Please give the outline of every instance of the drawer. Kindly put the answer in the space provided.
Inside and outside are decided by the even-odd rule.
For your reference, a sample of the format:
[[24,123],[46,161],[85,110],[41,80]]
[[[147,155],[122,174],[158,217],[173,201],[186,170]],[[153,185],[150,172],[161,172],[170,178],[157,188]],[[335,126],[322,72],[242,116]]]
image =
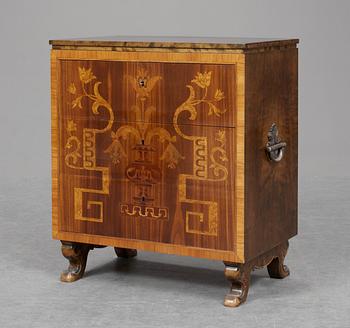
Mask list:
[[126,172],[132,163],[137,163],[137,165],[155,167],[162,172],[161,177],[172,183],[176,180],[179,173],[193,172],[200,177],[221,177],[224,172],[229,172],[235,160],[235,128],[228,128],[193,125],[182,125],[162,124],[134,122],[123,124],[115,121],[110,130],[104,132],[94,127],[107,125],[106,121],[100,121],[95,124],[89,122],[86,126],[84,120],[78,121],[69,120],[63,122],[59,140],[60,156],[60,172],[64,174],[95,176],[97,167],[104,168],[109,168],[112,179],[122,179],[126,177]]
[[189,175],[180,175],[177,183],[160,182],[154,186],[138,185],[127,179],[118,180],[112,179],[105,180],[76,175],[61,175],[59,183],[60,215],[60,231],[142,240],[195,247],[236,251],[236,221],[234,217],[234,188],[230,181],[214,181],[199,179]]
[[146,127],[143,139],[137,131],[145,126],[141,121],[125,124],[115,122],[110,130],[100,134],[90,127],[83,127],[84,119],[73,124],[70,120],[61,122],[71,125],[60,135],[60,176],[61,230],[65,231],[96,234],[216,249],[233,250],[235,225],[234,200],[235,183],[234,178],[235,146],[235,128],[223,128],[207,126],[160,124],[151,123]]
[[135,62],[113,61],[75,60],[60,60],[59,71],[60,76],[59,91],[60,95],[59,116],[63,119],[85,120],[94,122],[103,120],[117,122],[149,122],[165,124],[171,124],[175,121],[179,124],[201,125],[231,127],[235,127],[236,97],[236,64],[175,63],[163,62]]

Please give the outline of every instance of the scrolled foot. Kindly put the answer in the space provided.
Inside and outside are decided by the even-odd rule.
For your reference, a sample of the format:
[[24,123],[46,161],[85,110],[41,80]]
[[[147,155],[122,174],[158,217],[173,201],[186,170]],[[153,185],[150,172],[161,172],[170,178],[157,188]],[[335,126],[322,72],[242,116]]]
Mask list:
[[247,297],[249,288],[250,280],[250,276],[251,268],[249,264],[239,264],[235,265],[233,264],[225,263],[225,275],[227,279],[231,282],[231,288],[229,293],[225,296],[224,301],[224,305],[228,307],[237,307],[241,304],[245,302]]
[[248,294],[250,279],[250,274],[253,269],[264,268],[266,265],[271,278],[284,278],[289,275],[289,270],[287,266],[283,264],[289,245],[287,240],[286,242],[279,245],[253,259],[245,263],[238,264],[234,263],[224,262],[225,266],[225,275],[228,280],[231,281],[231,291],[225,296],[224,303],[225,306],[236,307],[245,302]]
[[267,267],[269,275],[271,278],[282,279],[286,277],[291,273],[286,265],[284,265],[284,260],[288,250],[288,242],[285,244],[281,245],[279,249],[278,256],[273,259],[268,265]]
[[115,247],[114,249],[117,256],[123,258],[131,258],[137,256],[137,251],[136,249],[120,248]]
[[84,274],[86,266],[87,258],[89,252],[93,247],[93,245],[76,243],[61,241],[62,244],[61,249],[63,255],[69,262],[68,269],[62,272],[60,278],[61,282],[73,282],[81,278]]

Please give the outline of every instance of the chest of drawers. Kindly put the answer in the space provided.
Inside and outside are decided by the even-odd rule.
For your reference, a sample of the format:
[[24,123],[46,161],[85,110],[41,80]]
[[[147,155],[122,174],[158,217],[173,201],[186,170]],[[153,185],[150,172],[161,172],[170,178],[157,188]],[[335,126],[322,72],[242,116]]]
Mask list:
[[288,247],[288,240],[297,233],[297,83],[298,79],[297,46],[298,40],[271,40],[164,38],[115,38],[51,41],[52,145],[52,218],[53,238],[62,241],[62,253],[69,261],[69,268],[61,274],[61,280],[71,282],[83,277],[89,250],[97,247],[112,246],[120,257],[132,257],[142,250],[220,260],[225,263],[225,275],[231,283],[231,289],[224,299],[225,306],[237,306],[245,301],[248,292],[250,272],[253,268],[267,266],[271,278],[283,278],[290,272],[283,263]]

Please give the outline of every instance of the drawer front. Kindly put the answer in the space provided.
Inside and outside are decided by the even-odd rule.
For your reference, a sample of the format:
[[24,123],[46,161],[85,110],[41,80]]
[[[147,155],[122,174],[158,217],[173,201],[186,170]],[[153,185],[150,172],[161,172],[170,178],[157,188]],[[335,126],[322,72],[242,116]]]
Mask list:
[[237,225],[235,203],[235,179],[236,130],[234,126],[235,65],[154,63],[79,61],[65,61],[61,63],[58,113],[59,143],[59,231],[72,232],[142,240],[203,248],[236,251]]
[[[64,105],[60,112],[60,116],[64,118],[93,120],[110,119],[109,110],[113,112],[113,120],[117,122],[127,122],[148,121],[165,124],[173,124],[175,114],[179,114],[175,117],[179,124],[189,124],[231,127],[235,127],[235,113],[236,101],[235,97],[236,83],[236,65],[232,64],[174,63],[125,62],[119,61],[61,60],[61,78],[62,101]],[[88,110],[92,102],[102,105],[94,113]],[[104,101],[108,102],[108,109],[103,106]],[[185,107],[188,112],[181,112]]]
[[[67,134],[62,139],[62,149],[65,155],[60,158],[60,205],[62,222],[59,228],[63,231],[84,233],[120,237],[215,249],[234,250],[235,221],[234,216],[234,137],[235,129],[184,125],[179,127],[182,133],[186,133],[187,139],[180,137],[172,125],[160,125],[152,124],[147,131],[166,135],[163,140],[159,135],[142,143],[134,133],[128,133],[125,140],[112,139],[111,133],[95,135],[93,139],[84,138],[85,128],[77,128],[75,136]],[[115,131],[137,129],[138,123],[131,123],[126,125],[113,125]],[[82,146],[87,139],[90,144],[85,152],[75,149],[76,140],[80,140]]]

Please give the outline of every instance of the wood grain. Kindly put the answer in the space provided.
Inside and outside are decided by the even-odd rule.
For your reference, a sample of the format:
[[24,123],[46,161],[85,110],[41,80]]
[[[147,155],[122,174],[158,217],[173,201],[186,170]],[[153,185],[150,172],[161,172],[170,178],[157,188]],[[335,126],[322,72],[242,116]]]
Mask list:
[[[235,144],[236,134],[244,143],[244,57],[230,54],[221,55],[211,54],[163,54],[122,53],[67,51],[54,51],[62,76],[58,89],[62,91],[56,99],[59,103],[60,147],[62,154],[60,168],[60,225],[58,236],[62,239],[62,231],[76,232],[88,235],[124,237],[128,240],[136,238],[151,240],[163,245],[164,241],[184,247],[184,254],[187,248],[205,248],[206,258],[210,248],[228,250],[235,252],[230,256],[238,262],[243,260],[244,235],[243,198],[244,182],[243,178],[244,146]],[[182,122],[181,129],[191,134],[206,135],[213,145],[218,128],[226,131],[230,162],[232,166],[229,173],[230,177],[226,185],[228,189],[227,195],[221,192],[223,188],[200,185],[189,187],[187,192],[192,195],[200,193],[200,197],[211,200],[217,198],[225,200],[226,214],[219,214],[219,233],[215,236],[184,233],[184,218],[177,214],[173,223],[168,224],[168,229],[161,228],[164,223],[145,222],[135,224],[126,220],[122,230],[116,230],[112,219],[116,217],[116,213],[105,215],[110,221],[105,228],[98,227],[101,223],[75,220],[71,210],[74,206],[69,198],[76,187],[86,184],[93,188],[101,188],[101,174],[88,171],[74,172],[64,165],[64,153],[68,135],[64,132],[69,120],[73,119],[77,126],[77,134],[81,133],[82,128],[96,128],[106,123],[108,116],[103,117],[103,108],[97,120],[85,110],[71,111],[72,98],[67,98],[67,89],[72,81],[78,86],[77,69],[81,65],[87,69],[91,68],[97,79],[107,81],[106,86],[100,85],[100,93],[117,109],[129,107],[136,98],[132,88],[125,90],[125,81],[121,81],[118,88],[118,71],[132,75],[137,72],[137,66],[145,67],[153,74],[165,74],[161,82],[170,84],[170,90],[176,90],[178,95],[167,94],[166,86],[156,90],[153,98],[159,107],[164,109],[163,116],[154,117],[157,124],[175,134],[166,111],[179,105],[188,96],[186,83],[190,83],[196,71],[212,71],[212,86],[214,91],[220,87],[225,94],[224,107],[230,110],[228,119],[222,120],[215,117],[206,122],[199,115],[199,125],[187,120]],[[110,135],[106,135],[98,139],[97,154],[98,166],[112,167],[111,161],[103,151],[111,140]],[[116,130],[121,125],[128,122],[134,124],[129,112],[124,111],[124,117],[116,112],[116,119],[112,130]],[[208,222],[199,223],[196,217],[189,217],[190,229],[206,231]],[[112,170],[111,188],[117,190],[122,182],[121,175]],[[191,144],[180,142],[179,151],[187,154],[187,160],[191,161]],[[159,187],[166,190],[168,185],[176,185],[175,175],[166,177],[168,182]],[[164,94],[171,99],[171,103],[166,103],[156,94]],[[161,198],[169,199],[167,203],[172,203],[171,199],[176,199],[170,194],[166,197],[161,193]],[[98,194],[98,201],[105,201],[106,195]],[[236,147],[238,151],[238,168],[235,164]],[[240,179],[237,193],[235,186],[236,179]],[[233,128],[239,119],[238,132]],[[89,209],[91,213],[97,210],[93,206]],[[185,211],[181,206],[175,211]],[[86,109],[87,104],[83,102],[82,107]],[[235,197],[239,198],[235,207]],[[236,215],[240,215],[239,220],[235,220]],[[70,239],[79,242],[80,239]],[[123,102],[118,104],[119,98]]]
[[245,75],[245,56],[236,64],[237,87],[236,92],[236,116],[235,120],[236,124],[235,133],[236,131],[235,140],[235,161],[234,165],[235,175],[235,218],[237,223],[236,238],[236,244],[237,252],[243,261],[245,258],[244,245],[245,233],[244,229],[245,215],[245,92],[246,88]]
[[98,50],[55,50],[55,49],[50,52],[54,52],[59,60],[67,59],[78,60],[92,60],[115,61],[151,62],[162,62],[185,63],[200,63],[223,64],[234,64],[244,62],[244,54],[220,53],[178,53],[169,51],[165,52],[118,52]]
[[[148,102],[156,109],[151,117],[152,123],[172,124],[175,110],[189,97],[189,86],[193,87],[197,99],[203,98],[207,90],[206,100],[211,101],[221,110],[226,110],[225,115],[218,116],[213,113],[209,116],[207,103],[203,102],[198,105],[196,120],[190,120],[188,115],[181,115],[178,120],[179,124],[201,125],[231,127],[235,127],[236,103],[235,93],[236,89],[236,65],[232,64],[182,63],[134,62],[114,61],[78,60],[61,60],[61,73],[64,78],[60,81],[63,92],[61,96],[62,110],[58,116],[63,119],[83,120],[86,125],[94,123],[102,125],[108,118],[108,112],[101,108],[101,115],[93,115],[89,109],[89,100],[86,96],[82,101],[82,110],[76,107],[72,108],[72,101],[76,98],[76,94],[65,92],[73,82],[78,93],[81,89],[79,78],[79,68],[91,69],[97,81],[101,81],[99,92],[110,103],[114,113],[114,121],[119,122],[133,122],[140,121],[142,117],[137,117],[132,107],[135,103],[136,95],[133,84],[129,81],[137,76],[142,69],[149,78],[156,77],[161,78],[152,89]],[[208,90],[202,89],[192,82],[198,72],[211,72],[211,83]],[[219,101],[215,101],[215,94],[218,89],[223,92],[224,98]],[[92,85],[87,85],[87,90],[92,91]]]
[[[102,175],[97,171],[75,169],[66,166],[64,156],[60,162],[60,221],[62,231],[68,231],[113,236],[198,247],[229,250],[235,251],[236,220],[232,219],[234,215],[234,166],[228,168],[228,177],[223,181],[216,181],[213,171],[209,168],[208,180],[191,177],[192,167],[194,159],[192,142],[178,138],[176,146],[180,154],[184,157],[175,168],[171,169],[164,163],[159,160],[166,146],[158,143],[156,138],[151,145],[154,150],[152,154],[154,160],[152,168],[162,173],[159,179],[150,191],[151,202],[138,202],[134,200],[135,194],[135,185],[127,177],[125,172],[135,160],[135,152],[129,151],[126,159],[117,164],[113,164],[108,154],[104,152],[111,142],[110,135],[101,135],[96,141],[97,152],[96,157],[98,166],[108,167],[110,171],[109,194],[97,194],[92,190],[100,190],[102,186]],[[121,213],[121,204],[129,204],[145,206],[149,204],[156,208],[166,208],[169,216],[165,219],[157,219],[128,216]],[[74,211],[74,195],[76,188],[82,188],[87,191],[83,193],[83,217],[98,218],[99,209],[96,205],[88,209],[87,201],[98,201],[104,204],[103,222],[93,222],[77,220]],[[192,135],[204,135],[208,137],[208,149],[216,146],[215,136],[217,128],[201,126],[188,126],[182,129]],[[229,163],[234,161],[234,129],[220,129],[226,133],[227,158]],[[218,209],[217,226],[217,235],[209,236],[210,212],[210,204],[216,205]],[[179,194],[180,186],[179,177],[187,173],[185,189],[188,202],[179,203]],[[203,213],[203,220],[201,224],[197,217],[189,216],[188,230],[195,230],[199,233],[186,233],[186,212]],[[131,149],[137,143],[131,136],[125,149]],[[173,135],[175,132],[173,126],[154,125],[158,127],[163,127]],[[60,148],[64,151],[67,137],[63,137]],[[81,130],[78,126],[78,135]]]
[[212,51],[223,51],[227,52],[234,51],[239,52],[255,50],[274,49],[282,47],[294,47],[300,41],[297,39],[290,39],[248,38],[226,38],[204,37],[164,37],[156,36],[152,37],[136,36],[132,37],[128,36],[111,36],[109,37],[104,37],[63,40],[50,40],[50,44],[56,49],[78,49],[83,47],[87,49],[92,48],[102,49],[110,51],[150,51],[154,50],[159,51],[163,50],[175,52],[178,51]]
[[[297,233],[297,220],[298,144],[298,97],[297,93],[298,73],[298,55],[297,48],[283,51],[274,51],[255,54],[247,54],[246,59],[245,130],[245,189],[245,260],[249,260],[287,240]],[[280,138],[287,143],[283,159],[278,163],[269,161],[265,153],[265,146],[267,142],[267,134],[273,122],[277,124]]]
[[59,127],[58,106],[57,108],[58,99],[57,90],[59,83],[57,68],[57,58],[55,52],[51,52],[51,164],[52,186],[52,234],[53,238],[57,238],[58,231],[59,217],[58,215],[59,211],[59,182],[58,184],[59,176]]
[[128,248],[161,253],[167,254],[171,254],[216,260],[226,261],[238,263],[242,263],[242,259],[235,253],[231,251],[227,251],[201,248],[178,245],[163,243],[136,240],[124,238],[112,237],[98,235],[59,231],[58,236],[58,240],[68,240],[80,243],[96,245]]

